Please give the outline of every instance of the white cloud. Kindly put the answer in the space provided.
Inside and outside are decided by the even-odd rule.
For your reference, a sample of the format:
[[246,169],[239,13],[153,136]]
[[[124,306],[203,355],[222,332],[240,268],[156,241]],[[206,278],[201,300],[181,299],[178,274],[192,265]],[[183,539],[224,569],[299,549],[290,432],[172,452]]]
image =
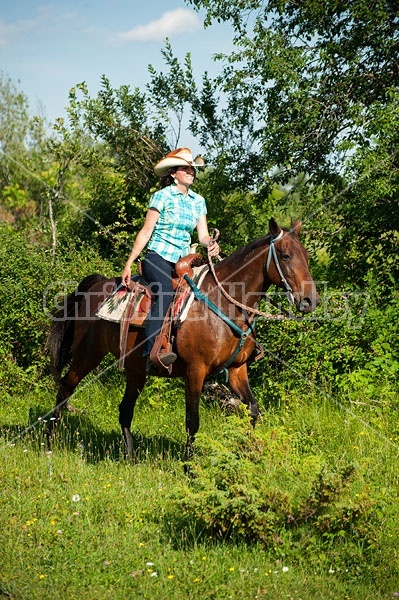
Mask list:
[[0,19],[0,46],[3,47],[7,45],[11,42],[27,32],[32,28],[32,22],[27,21],[21,22],[17,24],[11,23],[7,23]]
[[128,31],[120,33],[113,37],[113,42],[119,44],[134,42],[139,42],[154,41],[194,32],[202,28],[202,24],[197,14],[188,9],[182,8],[166,12],[157,20],[152,21],[145,25],[138,26]]
[[4,47],[7,43],[7,29],[2,20],[0,18],[0,47]]
[[36,8],[36,13],[34,17],[30,19],[17,20],[13,22],[6,22],[0,18],[0,46],[5,46],[15,42],[19,43],[21,41],[29,40],[29,36],[46,36],[58,30],[70,30],[77,20],[77,14],[70,12],[58,13],[54,7],[46,6],[41,6]]

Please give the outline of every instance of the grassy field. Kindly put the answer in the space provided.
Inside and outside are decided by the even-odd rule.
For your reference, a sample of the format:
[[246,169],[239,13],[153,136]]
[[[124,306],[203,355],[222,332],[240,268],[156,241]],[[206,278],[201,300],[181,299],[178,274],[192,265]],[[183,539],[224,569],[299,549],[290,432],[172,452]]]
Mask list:
[[399,561],[398,456],[399,416],[387,406],[365,407],[312,392],[299,397],[286,393],[277,405],[264,409],[261,390],[256,390],[263,414],[254,433],[248,429],[245,415],[226,415],[215,398],[201,403],[201,426],[192,471],[197,477],[186,477],[181,460],[185,442],[183,385],[153,379],[137,405],[133,431],[138,447],[135,465],[125,462],[116,411],[122,392],[122,383],[104,386],[93,378],[83,385],[73,400],[80,413],[64,416],[53,452],[48,454],[44,445],[44,421],[54,402],[54,386],[49,380],[20,397],[3,396],[0,407],[2,432],[1,463],[0,596],[12,599],[186,599],[319,599],[378,600],[399,596]]

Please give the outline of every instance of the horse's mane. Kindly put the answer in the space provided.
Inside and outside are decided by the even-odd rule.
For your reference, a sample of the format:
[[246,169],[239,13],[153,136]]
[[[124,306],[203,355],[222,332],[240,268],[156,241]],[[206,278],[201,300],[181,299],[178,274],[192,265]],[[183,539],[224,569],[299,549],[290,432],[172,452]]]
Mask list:
[[[258,249],[261,248],[266,250],[270,242],[271,235],[269,232],[267,235],[256,239],[241,247],[232,252],[229,256],[225,257],[223,261],[226,265],[230,262],[242,261],[251,254]],[[293,231],[285,227],[281,227],[281,231],[282,230],[287,233]]]
[[227,266],[230,262],[234,263],[241,262],[250,255],[254,252],[260,248],[262,249],[267,247],[270,240],[270,234],[261,238],[258,238],[250,242],[246,245],[239,248],[234,251],[228,256],[224,258],[223,263]]

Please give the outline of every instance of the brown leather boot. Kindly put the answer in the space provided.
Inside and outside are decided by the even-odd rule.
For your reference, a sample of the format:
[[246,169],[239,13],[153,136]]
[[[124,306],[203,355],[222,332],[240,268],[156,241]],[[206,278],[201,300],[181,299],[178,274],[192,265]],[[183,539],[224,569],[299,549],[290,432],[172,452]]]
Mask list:
[[168,367],[176,361],[177,357],[176,353],[169,351],[171,352],[166,352],[158,356],[160,363],[166,368]]
[[162,354],[158,355],[156,363],[154,363],[148,356],[146,366],[146,374],[158,374],[163,372],[163,370],[169,370],[169,367],[174,363],[178,356],[173,352],[167,352]]

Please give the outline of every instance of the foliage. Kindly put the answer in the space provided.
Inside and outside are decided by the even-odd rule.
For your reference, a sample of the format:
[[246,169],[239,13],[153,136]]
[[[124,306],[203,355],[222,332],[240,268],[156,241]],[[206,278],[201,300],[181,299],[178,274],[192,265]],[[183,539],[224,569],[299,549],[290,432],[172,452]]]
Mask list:
[[0,290],[3,301],[0,308],[0,354],[2,358],[1,374],[3,383],[3,390],[23,390],[29,379],[33,385],[48,368],[48,358],[45,348],[50,321],[49,316],[54,301],[60,293],[71,290],[88,270],[105,272],[111,268],[87,247],[81,246],[78,252],[64,246],[64,255],[61,251],[55,264],[52,263],[50,250],[46,242],[47,238],[40,229],[26,229],[16,232],[9,226],[3,224],[0,228]]
[[[64,598],[66,588],[70,598],[123,598],[130,597],[172,599],[233,597],[242,600],[261,594],[266,598],[285,596],[336,598],[348,596],[356,600],[389,598],[397,591],[398,569],[397,449],[388,439],[399,428],[395,413],[377,429],[355,414],[350,419],[346,413],[317,399],[292,395],[290,409],[281,408],[264,416],[253,432],[244,417],[225,417],[216,405],[202,407],[200,434],[192,467],[198,474],[197,480],[185,477],[180,459],[184,446],[184,412],[183,389],[164,401],[165,381],[154,382],[137,404],[133,434],[139,447],[134,465],[123,463],[123,449],[117,419],[117,407],[121,391],[93,379],[73,399],[80,412],[64,416],[52,455],[44,452],[43,418],[54,402],[54,391],[45,378],[42,389],[2,398],[0,420],[3,440],[0,461],[2,527],[0,531],[1,593],[21,598]],[[241,500],[248,494],[247,502],[236,501],[235,522],[258,509],[264,497],[279,518],[287,505],[307,509],[291,513],[296,520],[281,527],[272,545],[242,540],[249,521],[244,521],[243,530],[228,540],[216,535],[209,537],[197,527],[197,514],[209,512],[223,522],[224,513],[217,510],[220,500],[228,506],[234,498]],[[211,488],[220,489],[213,504],[208,503]],[[278,527],[271,514],[269,528]],[[189,504],[186,516],[182,511],[182,504]],[[353,473],[344,470],[353,464]],[[204,489],[203,497],[195,492]]]
[[367,561],[367,549],[372,543],[372,518],[373,504],[365,493],[363,497],[353,492],[359,484],[353,485],[356,469],[351,465],[329,465],[325,458],[314,451],[293,453],[288,449],[295,444],[296,434],[287,432],[284,428],[271,428],[266,432],[252,429],[247,419],[238,420],[230,417],[215,440],[203,433],[198,437],[199,456],[192,466],[194,478],[193,483],[178,491],[171,508],[173,523],[178,527],[188,528],[190,522],[200,536],[224,539],[244,540],[251,543],[259,542],[264,546],[272,549],[290,541],[295,545],[299,529],[306,523],[307,534],[319,540],[327,552],[349,534],[353,542],[364,544],[365,549],[363,560]]
[[14,185],[3,186],[2,195],[2,200],[3,210],[5,209],[9,213],[9,218],[5,215],[4,221],[8,220],[12,223],[16,221],[20,223],[24,224],[35,215],[36,207],[34,200],[30,199],[26,190],[22,189],[18,183]]
[[138,89],[131,91],[128,86],[122,86],[117,90],[112,89],[109,81],[104,75],[101,80],[101,88],[96,98],[91,98],[87,87],[83,82],[70,91],[68,111],[69,123],[59,120],[55,128],[56,137],[49,141],[49,153],[57,159],[59,172],[63,175],[70,164],[75,166],[75,179],[78,183],[83,201],[76,198],[72,204],[81,209],[65,232],[68,239],[74,236],[92,242],[104,256],[118,256],[121,252],[126,253],[125,245],[142,222],[148,200],[149,187],[155,184],[153,165],[162,153],[162,135],[157,129],[151,130],[145,102],[145,96]]
[[[1,305],[1,346],[3,355],[10,354],[15,361],[26,367],[40,363],[44,345],[45,318],[42,309],[42,285],[46,282],[48,269],[43,248],[39,250],[34,239],[29,242],[26,230],[23,235],[15,233],[3,226],[1,230],[1,261],[1,296],[5,301]],[[41,285],[36,285],[39,280]]]
[[[207,12],[206,21],[231,19],[235,33],[235,52],[221,59],[221,73],[213,81],[206,72],[197,84],[189,53],[181,66],[168,41],[163,52],[165,67],[160,74],[150,67],[149,95],[125,86],[114,90],[104,74],[98,96],[91,98],[85,82],[70,90],[68,120],[58,119],[48,136],[43,119],[30,117],[26,98],[5,75],[0,78],[0,236],[0,347],[2,394],[0,413],[3,437],[0,502],[4,524],[0,534],[1,596],[39,598],[50,597],[121,598],[137,595],[143,598],[273,598],[285,596],[373,599],[397,595],[397,548],[398,338],[398,166],[397,7],[394,1],[369,5],[362,0],[331,3],[242,0],[187,0]],[[306,246],[312,251],[311,272],[324,288],[319,310],[304,319],[257,323],[258,337],[265,347],[265,358],[251,366],[250,379],[262,410],[258,427],[252,432],[245,416],[224,418],[218,411],[219,398],[204,407],[191,471],[197,478],[186,480],[180,463],[184,442],[183,383],[151,380],[138,402],[134,433],[138,448],[135,466],[125,465],[116,409],[125,384],[111,357],[77,389],[74,400],[82,414],[64,419],[54,456],[43,453],[42,418],[53,408],[55,392],[45,346],[49,322],[47,309],[91,271],[113,276],[144,217],[149,194],[155,187],[154,162],[182,139],[187,110],[190,132],[203,148],[207,167],[196,179],[196,190],[207,198],[209,225],[220,229],[224,254],[263,234],[272,215],[287,227],[298,215],[304,223]],[[79,510],[72,499],[79,492]]]
[[[173,54],[172,48],[168,39],[165,41],[165,47],[161,50],[165,63],[169,65],[170,69],[167,78],[161,73],[157,73],[151,64],[148,68],[151,76],[151,81],[148,85],[149,94],[148,101],[152,105],[156,119],[163,126],[165,137],[168,139],[170,148],[177,148],[182,145],[181,141],[183,122],[186,107],[195,95],[197,87],[192,70],[191,57],[189,53],[186,55],[184,69],[180,64]],[[173,117],[175,117],[176,125],[174,123]],[[156,95],[153,96],[154,90]]]
[[2,152],[0,166],[1,167],[0,174],[1,187],[14,183],[14,175],[16,171],[21,178],[21,173],[18,168],[18,164],[13,161],[13,156],[26,153],[26,148],[25,143],[28,137],[29,127],[28,105],[26,96],[21,92],[5,74],[1,73],[0,82],[0,140]]
[[0,210],[0,220],[17,225],[40,215],[42,203],[40,177],[37,176],[41,166],[46,136],[44,120],[37,116],[30,117],[28,102],[25,94],[18,89],[6,75],[0,73]]
[[163,136],[157,125],[152,129],[149,124],[150,118],[146,102],[146,96],[137,88],[133,91],[127,86],[121,86],[118,90],[113,89],[108,79],[103,75],[101,79],[101,89],[96,98],[91,99],[86,84],[80,84],[70,91],[70,103],[68,111],[72,125],[87,131],[92,138],[93,144],[99,144],[98,150],[108,156],[110,164],[114,163],[125,176],[129,193],[139,188],[146,189],[154,183],[155,177],[153,170],[153,166],[163,153]]
[[[303,172],[329,178],[342,164],[348,148],[367,142],[367,133],[363,130],[375,102],[387,104],[389,89],[397,87],[398,64],[395,58],[398,46],[397,33],[398,18],[396,2],[377,2],[372,8],[362,0],[349,0],[339,4],[329,2],[318,5],[309,0],[298,4],[277,0],[228,1],[188,0],[196,9],[204,8],[206,12],[205,25],[209,25],[215,20],[229,21],[233,26],[237,50],[223,59],[225,66],[218,81],[232,107],[246,107],[247,124],[257,123],[256,136],[268,169],[280,165],[290,166],[293,172]],[[233,110],[233,115],[240,114],[239,110]]]
[[[264,176],[265,170],[262,164],[264,157],[255,149],[254,124],[251,104],[246,104],[239,99],[240,90],[232,88],[230,97],[221,93],[222,99],[218,96],[218,85],[216,81],[212,81],[206,71],[202,76],[202,87],[196,83],[192,69],[191,58],[188,53],[182,66],[176,58],[168,40],[163,52],[166,68],[159,73],[150,65],[151,82],[147,86],[149,90],[149,100],[153,105],[153,109],[172,130],[177,130],[179,136],[185,108],[189,114],[189,124],[188,129],[206,150],[207,162],[212,168],[209,174],[212,184],[213,194],[220,196],[222,192],[227,193],[237,191],[253,191]],[[268,178],[267,192],[263,192],[263,197],[270,191],[270,182]],[[174,126],[174,117],[178,124]],[[180,139],[176,136],[175,144]]]
[[302,390],[323,389],[331,393],[333,402],[336,393],[344,405],[347,397],[370,407],[386,406],[388,410],[396,406],[398,397],[397,374],[399,366],[398,326],[397,315],[399,309],[397,292],[393,291],[385,306],[381,308],[381,298],[378,286],[370,281],[369,291],[342,291],[325,289],[321,296],[321,303],[315,314],[308,318],[278,322],[259,321],[257,327],[258,338],[265,350],[265,359],[251,367],[251,379],[254,384],[268,391],[269,403],[273,404],[286,397],[290,390]]
[[372,118],[365,129],[372,142],[359,151],[351,162],[348,176],[352,183],[341,195],[336,203],[336,209],[339,215],[336,234],[328,244],[331,257],[331,275],[338,286],[343,280],[351,280],[358,284],[366,282],[371,278],[377,281],[381,287],[381,293],[389,295],[389,290],[394,287],[399,275],[399,219],[398,215],[399,195],[399,178],[398,163],[399,141],[398,135],[399,123],[399,92],[393,90],[387,94],[388,105],[374,104]]
[[[397,113],[397,8],[395,3],[377,2],[372,9],[362,0],[352,0],[339,4],[329,3],[318,6],[313,2],[292,3],[256,0],[247,3],[226,1],[188,0],[197,9],[206,9],[205,24],[209,26],[214,20],[231,22],[235,33],[235,50],[228,56],[219,55],[220,75],[213,80],[204,72],[201,86],[196,84],[189,55],[180,67],[168,42],[164,54],[167,69],[158,74],[151,68],[150,96],[155,99],[162,94],[165,102],[171,97],[169,119],[173,119],[174,107],[179,106],[179,121],[184,105],[190,116],[190,130],[207,149],[207,159],[212,168],[209,174],[210,193],[223,201],[228,193],[251,192],[251,206],[258,208],[257,216],[275,181],[285,185],[287,193],[281,204],[289,213],[295,205],[301,208],[300,217],[311,222],[312,237],[318,248],[327,249],[331,258],[331,272],[339,284],[353,280],[363,286],[369,269],[382,269],[381,280],[386,287],[390,275],[396,278],[398,246],[396,215],[398,166]],[[168,106],[163,105],[162,114],[166,119]]]

